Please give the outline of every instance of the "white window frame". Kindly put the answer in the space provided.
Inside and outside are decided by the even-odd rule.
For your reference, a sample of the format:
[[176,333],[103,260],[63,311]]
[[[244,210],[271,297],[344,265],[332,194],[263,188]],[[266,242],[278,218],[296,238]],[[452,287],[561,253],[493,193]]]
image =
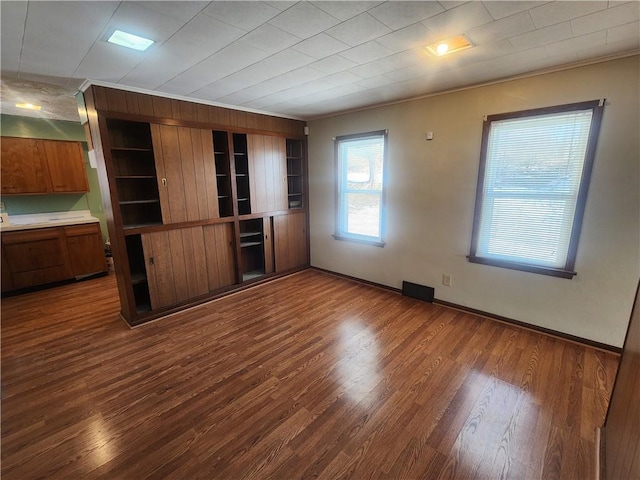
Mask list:
[[[383,130],[339,136],[334,139],[335,173],[335,233],[333,237],[337,240],[353,241],[381,247],[385,246],[385,203],[387,158],[388,130]],[[346,142],[355,142],[361,140],[367,140],[373,138],[380,138],[383,142],[382,181],[382,188],[378,190],[347,190],[345,159],[341,158],[341,145]],[[380,200],[379,223],[379,236],[371,236],[348,232],[347,220],[347,195],[350,193],[366,194],[379,196]]]
[[[474,217],[473,231],[469,258],[471,262],[571,279],[576,275],[575,266],[579,237],[583,219],[588,189],[602,116],[604,101],[596,100],[584,102],[488,116],[484,122]],[[590,127],[582,168],[582,172],[576,197],[570,236],[566,250],[566,260],[563,265],[553,265],[530,261],[523,258],[503,256],[487,252],[486,241],[482,240],[486,235],[481,235],[481,229],[486,228],[493,218],[483,218],[483,203],[489,199],[498,197],[493,192],[488,195],[486,189],[490,188],[486,181],[488,154],[495,147],[490,144],[492,123],[506,120],[523,119],[544,115],[564,114],[574,112],[590,111],[592,112]],[[524,194],[523,198],[535,198],[532,196],[528,197]],[[506,201],[506,196],[500,200]]]

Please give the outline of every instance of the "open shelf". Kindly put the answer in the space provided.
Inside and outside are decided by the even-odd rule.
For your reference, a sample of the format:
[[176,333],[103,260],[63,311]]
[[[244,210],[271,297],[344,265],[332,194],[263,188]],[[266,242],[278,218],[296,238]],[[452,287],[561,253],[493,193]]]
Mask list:
[[151,310],[151,304],[145,262],[145,258],[140,235],[132,235],[125,238],[129,268],[131,276],[131,281],[136,309],[138,313],[147,312]]
[[124,229],[143,224],[157,224],[162,223],[162,217],[157,180],[157,176],[152,146],[151,130],[148,123],[108,119],[107,124],[109,143],[113,173],[116,183],[117,199]]
[[304,208],[304,161],[302,153],[302,140],[292,139],[286,139],[287,163],[287,177],[288,199],[288,209]]
[[240,241],[241,253],[240,264],[243,281],[261,276],[265,274],[265,257],[263,223],[263,219],[256,219],[244,220],[240,221]]
[[220,217],[224,217],[233,216],[233,205],[231,199],[232,193],[230,164],[228,140],[228,134],[224,131],[212,131],[214,150],[214,155],[216,171],[216,181],[217,185],[219,213]]

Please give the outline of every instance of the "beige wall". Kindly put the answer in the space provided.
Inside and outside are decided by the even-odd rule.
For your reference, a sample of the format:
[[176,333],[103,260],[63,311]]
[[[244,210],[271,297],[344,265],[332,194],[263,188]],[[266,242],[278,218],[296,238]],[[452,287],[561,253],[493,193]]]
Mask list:
[[[436,298],[618,347],[622,346],[640,270],[640,139],[639,56],[574,69],[311,121],[309,142],[311,265],[398,288],[406,280],[435,287]],[[483,115],[596,99],[607,98],[578,251],[576,266],[577,276],[570,280],[469,263],[465,257],[469,254]],[[387,193],[387,245],[383,248],[334,240],[334,165],[332,136],[389,129]],[[454,277],[450,288],[442,285],[443,272]],[[434,131],[434,140],[427,142],[424,138],[427,131]]]

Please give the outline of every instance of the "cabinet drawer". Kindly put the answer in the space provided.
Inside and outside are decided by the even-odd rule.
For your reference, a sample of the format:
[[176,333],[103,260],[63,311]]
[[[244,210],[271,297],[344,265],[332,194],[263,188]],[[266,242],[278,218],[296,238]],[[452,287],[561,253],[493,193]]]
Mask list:
[[2,233],[2,244],[5,245],[36,241],[48,239],[57,239],[61,238],[61,231],[57,228],[47,228],[13,232],[6,232]]
[[64,227],[65,236],[68,237],[86,235],[100,233],[100,227],[98,223],[92,223],[90,224],[78,225],[72,226],[68,226]]
[[5,244],[3,248],[9,268],[12,273],[27,272],[57,266],[63,266],[65,262],[65,257],[62,243],[58,237],[54,239],[47,239],[16,244]]
[[12,274],[13,287],[17,289],[46,284],[49,283],[64,280],[68,278],[65,266],[55,266],[52,267]]

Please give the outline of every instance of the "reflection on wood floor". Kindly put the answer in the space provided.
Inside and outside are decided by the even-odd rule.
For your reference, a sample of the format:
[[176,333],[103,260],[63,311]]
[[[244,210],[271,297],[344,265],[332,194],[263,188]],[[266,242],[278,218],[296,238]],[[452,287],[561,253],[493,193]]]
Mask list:
[[2,300],[2,480],[41,478],[175,479],[218,478],[383,478],[594,478],[595,428],[602,425],[617,364],[617,356],[315,271],[307,270],[130,331],[117,316],[119,309],[114,276],[106,277]]

